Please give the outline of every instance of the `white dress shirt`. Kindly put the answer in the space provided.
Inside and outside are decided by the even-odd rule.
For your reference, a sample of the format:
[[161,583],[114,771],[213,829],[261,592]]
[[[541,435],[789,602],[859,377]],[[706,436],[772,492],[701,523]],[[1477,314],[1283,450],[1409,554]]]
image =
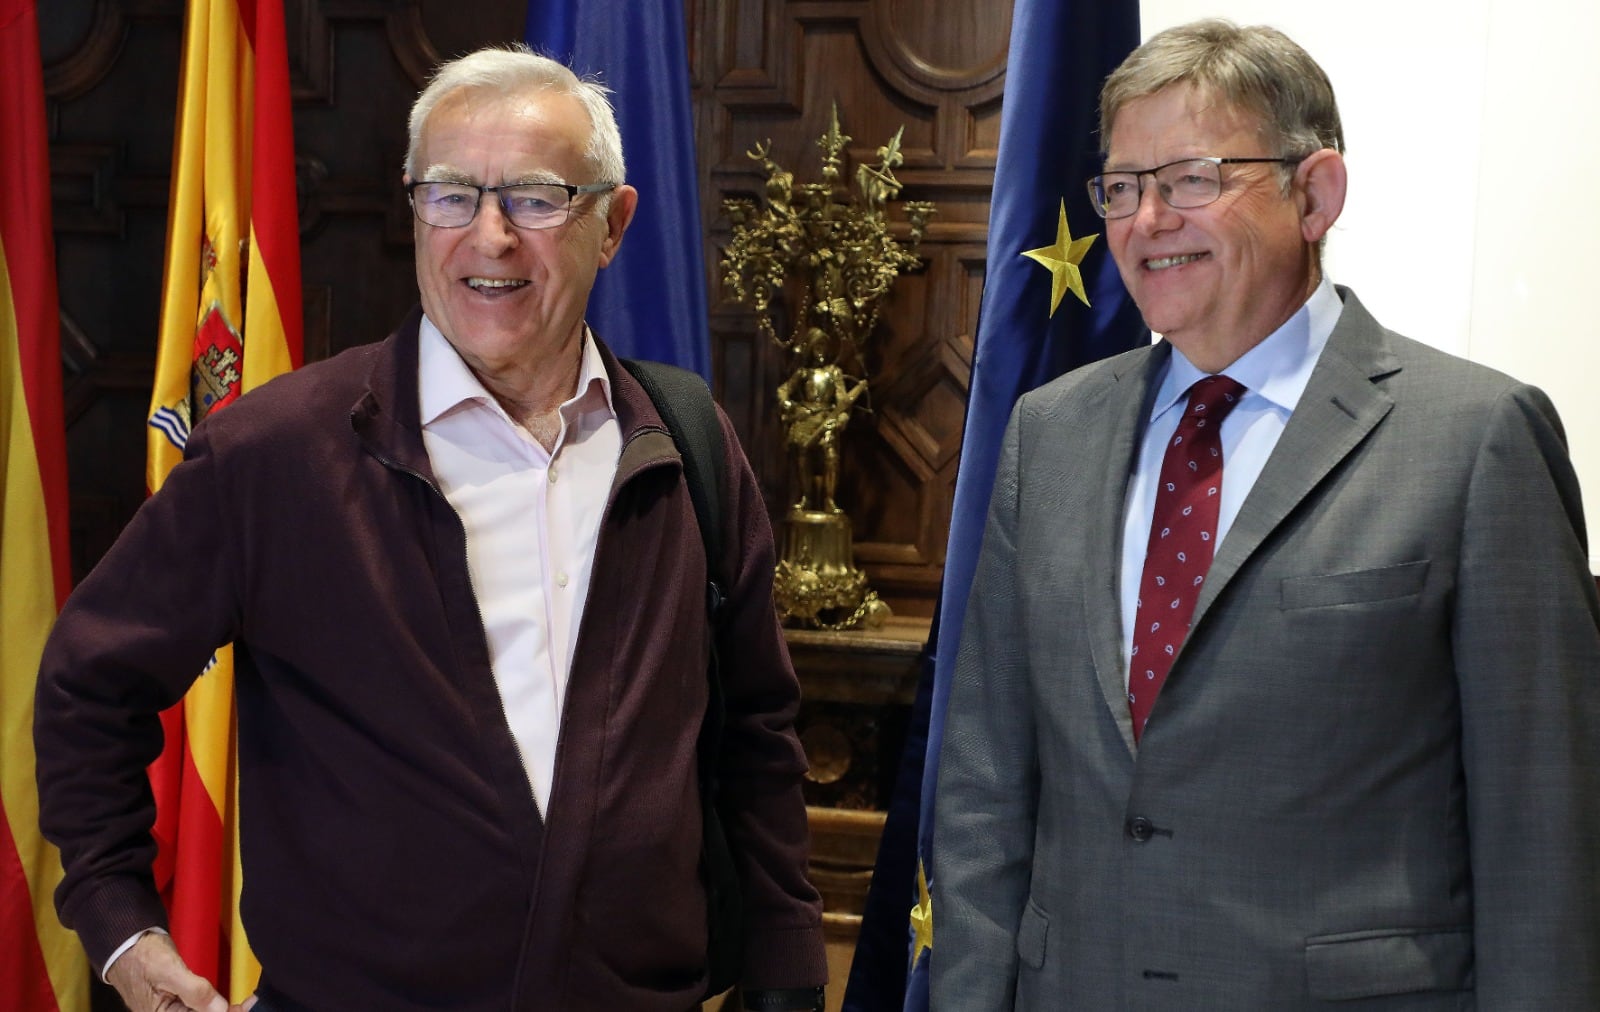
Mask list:
[[456,511],[465,527],[469,570],[488,641],[492,668],[508,721],[541,813],[548,811],[563,702],[588,589],[600,523],[620,456],[621,434],[611,398],[610,380],[594,341],[585,335],[576,394],[560,406],[561,424],[552,452],[547,450],[498,404],[431,321],[424,318],[420,329],[419,386],[423,440],[440,489]]
[[[1342,302],[1326,276],[1307,302],[1283,325],[1221,372],[1246,388],[1246,394],[1224,420],[1220,436],[1223,453],[1223,476],[1215,550],[1219,550],[1247,495],[1261,473],[1301,396],[1342,310]],[[1174,346],[1164,375],[1160,380],[1136,466],[1130,480],[1125,507],[1121,574],[1122,656],[1126,680],[1139,592],[1155,501],[1156,486],[1164,452],[1182,416],[1189,387],[1205,375]]]

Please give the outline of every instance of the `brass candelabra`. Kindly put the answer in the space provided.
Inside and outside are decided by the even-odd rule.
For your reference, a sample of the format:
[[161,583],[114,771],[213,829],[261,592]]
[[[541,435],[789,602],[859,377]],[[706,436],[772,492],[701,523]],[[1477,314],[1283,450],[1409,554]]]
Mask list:
[[[794,490],[793,503],[783,521],[783,551],[775,577],[775,596],[784,620],[790,624],[831,629],[880,624],[890,611],[854,564],[851,522],[836,500],[842,434],[855,410],[866,410],[868,387],[863,349],[877,322],[883,299],[898,275],[919,265],[917,250],[935,207],[924,201],[902,202],[910,232],[905,242],[894,238],[885,212],[902,187],[892,171],[903,162],[900,146],[903,127],[877,153],[877,163],[858,165],[853,193],[842,182],[843,151],[851,138],[841,132],[836,104],[828,131],[817,141],[823,152],[821,182],[796,184],[792,174],[772,159],[770,140],[747,153],[765,169],[765,205],[746,199],[728,199],[722,206],[734,229],[722,258],[725,284],[735,300],[753,309],[760,331],[788,353],[792,368],[776,392]],[[793,324],[781,335],[773,317],[781,305]]]

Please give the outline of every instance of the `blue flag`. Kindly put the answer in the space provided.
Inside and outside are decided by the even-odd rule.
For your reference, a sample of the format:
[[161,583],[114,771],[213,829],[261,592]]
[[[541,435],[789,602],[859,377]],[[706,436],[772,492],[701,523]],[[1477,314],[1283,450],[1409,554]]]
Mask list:
[[639,190],[639,207],[616,260],[598,275],[586,320],[618,355],[669,362],[711,377],[705,267],[696,170],[684,8],[675,0],[529,0],[525,38],[532,48],[567,63],[580,75],[597,75],[612,92],[631,184]]
[[[928,963],[937,957],[937,909],[927,909],[938,757],[953,670],[971,582],[974,575],[1004,427],[1017,397],[1076,366],[1136,347],[1150,339],[1106,249],[1102,221],[1090,204],[1084,181],[1099,171],[1098,100],[1102,81],[1139,43],[1138,0],[1017,0],[1014,8],[988,239],[987,266],[939,609],[933,641],[926,735],[911,731],[901,782],[920,767],[920,797],[890,811],[844,1007],[855,1012],[888,1010],[884,996],[900,993],[891,980],[896,971],[904,981],[904,1009],[927,1009]],[[910,835],[896,821],[917,820],[916,860],[888,853],[890,841]],[[885,931],[897,936],[898,967],[879,955]],[[908,929],[906,909],[917,904]]]

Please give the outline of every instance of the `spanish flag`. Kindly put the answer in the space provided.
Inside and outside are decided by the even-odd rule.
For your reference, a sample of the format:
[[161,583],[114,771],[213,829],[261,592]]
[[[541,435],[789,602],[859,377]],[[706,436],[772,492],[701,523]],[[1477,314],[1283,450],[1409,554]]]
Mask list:
[[75,936],[60,925],[53,908],[53,893],[63,874],[58,853],[39,833],[31,716],[39,661],[48,630],[69,589],[65,436],[44,95],[35,0],[0,0],[0,115],[0,410],[0,1008],[74,1012],[88,1009],[88,974],[84,953]]
[[[192,426],[254,387],[300,364],[302,323],[293,140],[282,0],[188,0],[174,157],[159,345],[147,436],[147,483],[153,494],[180,459]],[[160,849],[154,873],[171,916],[171,935],[191,970],[214,981],[230,1002],[240,1002],[254,990],[260,971],[240,925],[232,650],[220,650],[181,703],[163,715],[166,749],[149,771],[159,810],[154,832]]]

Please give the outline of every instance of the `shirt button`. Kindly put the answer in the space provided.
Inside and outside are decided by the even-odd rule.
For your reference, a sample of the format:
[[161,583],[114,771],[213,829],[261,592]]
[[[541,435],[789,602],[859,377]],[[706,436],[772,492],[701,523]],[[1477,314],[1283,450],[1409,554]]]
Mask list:
[[550,484],[555,484],[558,480],[558,470],[555,464],[552,463],[547,470],[547,479]]
[[1140,843],[1147,842],[1153,834],[1154,826],[1148,818],[1140,816],[1129,820],[1127,824],[1128,835],[1135,841]]
[[564,572],[557,572],[555,579],[558,586],[564,588],[568,585],[568,575]]

